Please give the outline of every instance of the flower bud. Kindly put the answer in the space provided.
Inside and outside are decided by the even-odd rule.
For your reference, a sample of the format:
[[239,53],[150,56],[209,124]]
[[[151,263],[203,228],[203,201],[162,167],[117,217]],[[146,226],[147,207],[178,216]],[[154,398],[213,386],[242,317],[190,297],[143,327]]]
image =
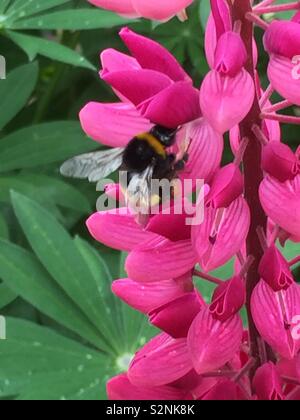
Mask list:
[[207,197],[207,204],[211,204],[213,208],[226,208],[236,199],[241,196],[243,192],[244,184],[243,177],[238,167],[234,164],[229,164],[218,171],[213,180],[211,188],[209,193]]
[[244,282],[242,278],[238,276],[236,276],[231,279],[218,286],[215,291],[213,297],[212,302],[209,308],[211,313],[214,318],[221,321],[225,321],[240,310],[245,303],[246,297],[246,290]]
[[275,178],[282,182],[292,179],[296,176],[299,170],[298,165],[298,159],[292,151],[288,146],[282,143],[276,141],[272,141],[266,145],[263,149],[262,154],[262,169]]
[[253,382],[254,389],[259,400],[284,400],[284,397],[280,380],[279,374],[277,373],[275,365],[273,363],[269,362],[260,367],[256,372]]
[[262,279],[275,291],[286,290],[294,283],[294,279],[287,262],[283,256],[277,248],[273,244],[265,253],[260,263],[259,269],[259,273]]

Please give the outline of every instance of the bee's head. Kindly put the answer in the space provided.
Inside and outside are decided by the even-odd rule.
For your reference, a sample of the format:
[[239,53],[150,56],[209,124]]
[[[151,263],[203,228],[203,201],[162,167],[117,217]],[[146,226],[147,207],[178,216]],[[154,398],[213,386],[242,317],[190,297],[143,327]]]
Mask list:
[[172,129],[164,127],[159,125],[155,125],[151,130],[150,133],[158,139],[165,147],[169,147],[173,145],[175,143],[175,139],[177,131],[177,127],[176,129]]

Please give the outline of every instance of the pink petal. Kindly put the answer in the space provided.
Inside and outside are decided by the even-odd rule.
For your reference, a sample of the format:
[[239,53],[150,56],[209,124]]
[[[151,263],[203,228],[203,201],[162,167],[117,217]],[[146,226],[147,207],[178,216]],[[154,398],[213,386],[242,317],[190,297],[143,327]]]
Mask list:
[[170,78],[162,73],[152,70],[140,69],[142,70],[122,70],[110,72],[105,68],[101,73],[101,78],[136,106],[146,100],[152,97],[172,84],[172,82]]
[[295,56],[299,54],[300,50],[300,26],[298,23],[290,21],[278,21],[274,20],[269,26],[265,33],[264,38],[264,43],[265,47],[268,52],[283,56],[291,59]]
[[215,54],[214,69],[224,76],[228,76],[235,77],[245,64],[247,60],[247,52],[244,44],[242,40],[240,35],[232,31],[227,31],[219,38],[216,49]]
[[194,367],[198,374],[203,374],[220,368],[232,359],[239,349],[242,342],[243,332],[242,320],[236,315],[224,322],[219,321],[214,319],[207,308],[200,312],[193,322],[188,335],[188,346]]
[[191,235],[191,226],[186,224],[186,220],[188,216],[184,211],[184,207],[181,214],[165,214],[161,213],[153,216],[147,226],[147,230],[154,233],[158,234],[170,240],[175,242],[181,240],[186,240],[190,239]]
[[133,385],[129,380],[126,374],[121,374],[109,380],[107,384],[107,392],[109,400],[120,400],[131,401],[135,400],[139,401],[144,400],[184,400],[186,396],[186,392],[184,390],[176,389],[175,387],[167,386],[153,387],[145,388],[138,386]]
[[186,338],[174,339],[163,333],[153,339],[140,350],[136,355],[129,368],[128,375],[130,382],[137,386],[148,387],[159,386],[168,384],[186,375],[192,369],[192,365],[190,359],[187,349]]
[[272,55],[269,62],[268,71],[268,76],[271,83],[274,88],[281,96],[289,101],[294,104],[300,105],[300,77],[298,77],[299,62],[297,68],[297,63],[293,63],[290,59],[280,56],[276,55]]
[[120,103],[109,104],[90,102],[80,111],[80,119],[82,127],[86,134],[94,140],[103,144],[113,147],[123,147],[138,133],[148,132],[152,126],[149,121],[141,117],[133,105]]
[[201,399],[201,400],[216,401],[231,401],[238,400],[238,385],[232,381],[228,379],[220,379],[210,390],[210,391],[205,394]]
[[260,200],[263,207],[268,216],[277,224],[282,228],[291,234],[297,237],[300,237],[300,175],[298,175],[294,181],[288,181],[285,183],[281,183],[273,178],[269,177],[265,178],[260,187]]
[[170,77],[174,81],[188,80],[191,81],[190,77],[185,72],[181,66],[172,54],[168,50],[158,43],[149,38],[145,37],[134,32],[127,28],[123,28],[120,33],[120,36],[130,52],[135,58],[142,68],[153,70],[163,73]]
[[157,236],[153,233],[144,231],[135,221],[134,218],[127,208],[121,208],[108,211],[94,213],[87,221],[86,223],[90,233],[96,240],[107,246],[118,250],[129,251],[141,243]]
[[234,77],[223,76],[214,70],[210,71],[203,81],[200,92],[200,104],[202,112],[205,117],[209,122],[218,132],[223,133],[231,129],[245,117],[251,108],[253,102],[255,91],[253,81],[248,72],[243,69]]
[[199,105],[199,91],[192,86],[189,82],[183,81],[185,82],[178,82],[166,88],[153,97],[145,100],[144,102],[139,104],[138,109],[143,117],[151,121],[156,124],[171,128],[176,128],[181,125],[185,124],[200,117],[201,113]]
[[258,330],[265,341],[277,352],[284,358],[291,359],[297,354],[300,349],[300,339],[293,334],[293,328],[295,317],[299,316],[300,312],[300,287],[295,283],[289,287],[287,291],[274,292],[267,283],[261,280],[256,287],[253,293],[251,303],[251,310],[254,321]]
[[244,188],[244,180],[239,168],[233,163],[225,166],[220,169],[215,175],[213,179],[210,191],[206,199],[206,204],[211,204],[213,208],[218,208],[227,207],[236,199],[243,194]]
[[259,273],[262,279],[275,291],[286,290],[294,283],[294,279],[292,273],[291,273],[289,264],[280,252],[275,245],[271,245],[265,252],[263,257],[260,262],[259,269]]
[[114,294],[134,308],[146,314],[152,310],[165,304],[185,294],[184,286],[174,280],[164,280],[156,282],[146,283],[145,284],[137,282],[127,278],[114,281],[112,285],[112,290]]
[[137,15],[136,11],[133,6],[132,4],[132,0],[88,0],[90,3],[98,7],[100,7],[104,9],[110,10],[120,14],[131,16]]
[[159,236],[157,239],[151,240],[141,245],[131,252],[126,261],[126,269],[129,277],[136,281],[143,282],[150,282],[179,277],[183,275],[193,268],[197,259],[192,247],[190,240],[184,240],[176,242],[172,242],[169,240]]
[[208,182],[220,165],[224,147],[224,143],[222,135],[213,129],[206,120],[202,118],[188,125],[186,136],[187,138],[192,139],[188,150],[189,158],[186,166],[184,170],[180,175],[180,179],[204,180]]
[[114,72],[122,70],[140,70],[141,67],[135,58],[111,48],[104,50],[101,54],[101,60],[102,68],[109,72]]
[[210,312],[214,318],[221,321],[225,321],[238,312],[246,302],[246,289],[244,279],[238,276],[236,276],[231,279],[222,283],[221,285],[216,288],[213,295],[212,302],[209,307]]
[[226,1],[224,0],[211,0],[211,7],[212,13],[216,27],[217,36],[218,40],[223,33],[224,35],[224,32],[229,31],[232,29],[232,22],[230,10]]
[[253,382],[254,389],[259,400],[276,400],[274,401],[280,400],[284,400],[284,396],[283,393],[281,380],[279,375],[274,364],[270,362],[260,367],[256,372]]
[[174,338],[183,338],[187,336],[191,324],[204,305],[204,302],[200,295],[196,292],[191,292],[183,295],[172,301],[170,301],[164,305],[156,308],[149,313],[150,321],[153,325],[162,330]]
[[159,0],[150,0],[152,1],[144,0],[132,0],[133,5],[136,11],[142,16],[150,19],[157,20],[163,20],[161,21],[167,20],[174,16],[193,2],[193,0],[164,0],[163,2]]
[[293,152],[288,145],[275,141],[271,141],[263,148],[262,155],[262,168],[270,175],[282,182],[295,178],[299,170],[298,165],[298,160],[296,156]]
[[248,232],[250,224],[250,214],[248,206],[246,202],[242,197],[236,200],[224,211],[221,223],[216,233],[214,227],[217,214],[221,210],[217,210],[210,207],[206,208],[204,221],[201,225],[192,227],[192,241],[198,256],[200,265],[206,272],[213,270],[221,266],[227,262],[242,248]]
[[205,34],[205,50],[206,58],[208,62],[210,68],[213,69],[214,65],[215,55],[215,51],[217,42],[216,27],[213,15],[211,13],[208,19]]

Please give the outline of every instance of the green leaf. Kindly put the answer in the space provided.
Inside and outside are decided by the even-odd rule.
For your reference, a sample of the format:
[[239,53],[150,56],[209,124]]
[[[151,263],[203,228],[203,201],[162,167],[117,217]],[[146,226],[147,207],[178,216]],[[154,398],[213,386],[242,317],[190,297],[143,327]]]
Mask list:
[[105,383],[113,374],[108,358],[92,349],[60,335],[47,328],[38,326],[29,322],[12,318],[7,318],[7,339],[0,341],[0,356],[1,360],[0,371],[0,397],[16,396],[20,399],[68,400],[81,399],[102,399],[106,398]]
[[39,310],[59,323],[95,345],[101,347],[103,343],[96,330],[90,323],[81,311],[66,295],[62,290],[49,275],[36,258],[29,252],[9,242],[0,239],[0,276],[10,289],[37,308]]
[[205,30],[209,15],[211,11],[211,7],[210,2],[209,0],[200,0],[199,11],[201,24],[204,31]]
[[8,6],[11,1],[12,0],[1,0],[0,7],[0,13],[3,14],[5,13]]
[[58,162],[78,154],[94,150],[100,146],[95,142],[89,141],[82,131],[79,123],[75,122],[51,122],[25,128],[15,132],[2,139],[0,143],[0,154],[1,158],[0,173],[17,169],[30,168],[45,165],[51,163]]
[[[5,220],[4,216],[0,213],[0,238],[3,238],[8,239],[9,237],[9,231],[6,220]],[[1,188],[0,190],[0,196],[1,194]]]
[[38,76],[38,66],[36,62],[19,67],[11,72],[5,80],[0,81],[0,96],[1,100],[0,125],[0,130],[25,106],[35,87]]
[[[110,342],[114,343],[114,347],[117,352],[123,352],[124,348],[124,338],[123,340],[121,325],[118,321],[118,315],[119,303],[112,293],[111,290],[112,277],[105,262],[90,244],[79,237],[76,237],[74,241],[78,249],[85,260],[96,285],[102,302],[99,301],[98,309],[102,320],[101,326],[101,330],[104,335]],[[89,292],[93,294],[93,289]]]
[[[92,211],[91,206],[86,196],[76,189],[76,188],[60,179],[41,174],[25,174],[23,173],[17,176],[0,177],[0,202],[10,202],[10,191],[13,190],[17,191],[37,200],[40,204],[51,204],[51,208],[53,209],[53,205],[57,205],[80,212],[81,213],[88,214]],[[0,218],[0,237],[1,235],[1,216]]]
[[[102,298],[98,285],[91,273],[87,265],[85,260],[72,239],[66,231],[48,211],[27,197],[13,191],[12,196],[12,201],[15,213],[31,246],[44,266],[60,286],[67,294],[81,309],[98,330],[100,334],[104,335],[105,331],[102,330]],[[113,349],[113,343],[109,343],[106,347],[108,351]]]
[[86,68],[91,70],[95,70],[95,67],[85,58],[77,52],[67,47],[56,42],[51,41],[46,39],[11,31],[7,31],[8,36],[22,49],[25,51],[31,61],[39,54],[51,59],[75,66],[80,67]]
[[[126,345],[125,352],[128,352],[129,354],[133,354],[151,338],[158,332],[149,322],[147,316],[133,309],[125,303],[120,302],[122,313],[124,334],[125,336],[124,342]],[[126,277],[124,267],[127,254],[122,252],[120,262],[120,278]]]
[[84,9],[64,10],[30,18],[31,19],[22,19],[10,25],[10,29],[40,29],[55,30],[59,29],[63,30],[81,30],[88,29],[88,30],[100,28],[111,28],[115,26],[123,25],[126,23],[125,19],[111,12],[102,10],[97,10],[90,8]]
[[15,20],[36,14],[67,3],[71,0],[15,0],[8,10],[7,13],[9,20]]
[[6,284],[2,283],[0,285],[0,309],[1,309],[8,305],[12,302],[18,297],[17,293],[16,293],[9,288]]

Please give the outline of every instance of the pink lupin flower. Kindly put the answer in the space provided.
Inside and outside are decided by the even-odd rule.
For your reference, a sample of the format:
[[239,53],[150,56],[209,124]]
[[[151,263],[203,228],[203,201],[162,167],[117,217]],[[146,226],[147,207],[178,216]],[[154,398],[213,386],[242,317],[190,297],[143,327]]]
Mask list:
[[200,111],[198,99],[198,90],[193,87],[191,80],[173,56],[161,45],[124,27],[119,34],[121,38],[130,51],[136,61],[132,62],[132,57],[129,57],[129,64],[125,67],[115,65],[115,59],[119,64],[119,53],[112,50],[108,51],[111,56],[108,61],[106,50],[102,55],[103,69],[100,74],[102,79],[110,85],[119,95],[132,103],[143,117],[156,124],[171,128],[175,128],[190,121],[197,119],[200,115]]
[[240,276],[236,276],[231,279],[219,285],[214,292],[212,302],[209,307],[210,312],[214,318],[221,321],[225,321],[238,312],[246,302],[246,289],[244,280]]
[[299,316],[300,312],[300,287],[295,283],[290,286],[286,291],[282,290],[276,293],[265,281],[260,281],[254,290],[252,296],[251,307],[252,315],[258,330],[264,340],[277,352],[284,358],[293,359],[300,349],[300,340],[293,331],[295,317]]
[[113,282],[112,286],[112,290],[116,296],[117,296],[133,308],[147,314],[156,308],[160,307],[181,297],[192,290],[193,288],[191,277],[188,276],[184,279],[176,279],[162,280],[150,283],[144,283],[136,282],[130,279],[120,279]]
[[270,55],[270,60],[268,68],[268,76],[272,85],[277,92],[292,103],[300,106],[300,82],[297,76],[297,57],[299,57],[300,47],[300,23],[296,20],[294,21],[273,21],[265,32],[264,41],[265,48]]
[[188,347],[194,368],[199,375],[220,368],[232,359],[241,346],[243,334],[243,327],[242,322],[239,316],[235,315],[223,322],[215,319],[210,312],[208,308],[201,310],[194,320],[189,331],[188,338]]
[[200,92],[200,104],[203,115],[215,129],[221,133],[228,131],[241,121],[246,116],[252,105],[255,92],[254,83],[248,72],[243,68],[247,60],[247,55],[244,44],[239,34],[227,28],[232,25],[228,16],[228,6],[222,1],[212,2],[213,8],[213,15],[216,29],[214,30],[211,23],[208,26],[209,36],[206,37],[206,46],[211,42],[212,46],[217,38],[215,50],[208,49],[208,54],[213,53],[215,59],[208,57],[208,61],[213,61],[213,69],[206,76],[202,84]]
[[239,388],[237,384],[232,381],[228,379],[221,379],[205,394],[201,397],[201,400],[216,401],[233,401],[241,399],[240,397],[239,399]]
[[109,400],[167,400],[185,400],[188,395],[184,390],[178,389],[169,385],[156,387],[149,385],[149,387],[145,387],[137,386],[133,385],[129,380],[127,374],[121,374],[114,377],[108,381],[107,386],[107,392]]
[[126,261],[125,267],[129,277],[137,281],[144,282],[149,282],[158,281],[162,279],[175,278],[182,276],[193,268],[197,261],[197,257],[192,246],[190,239],[173,242],[168,239],[161,237],[157,237],[138,246],[130,253]]
[[206,204],[210,205],[214,208],[224,208],[229,207],[232,202],[243,194],[244,188],[244,182],[243,177],[240,170],[236,164],[232,163],[225,166],[217,171],[213,179],[211,187],[209,192],[206,198]]
[[215,209],[210,206],[205,208],[204,222],[200,225],[192,227],[192,242],[196,251],[201,268],[206,272],[211,271],[221,266],[230,260],[243,246],[249,230],[250,220],[250,215],[248,206],[244,199],[241,197],[231,203],[229,207],[225,209]]
[[[189,329],[194,319],[203,307],[205,304],[203,298],[195,290],[194,292],[188,293],[174,300],[169,302],[162,306],[154,309],[149,313],[150,321],[152,324],[165,332],[174,338],[182,338],[187,336]],[[177,317],[179,313],[181,317]]]
[[262,166],[263,170],[280,181],[280,182],[284,182],[293,179],[299,173],[300,165],[299,160],[296,156],[288,146],[282,143],[275,141],[271,141],[263,148],[262,157]]
[[131,212],[126,208],[121,208],[95,213],[89,217],[86,223],[90,234],[98,241],[109,247],[119,250],[126,251],[130,251],[140,244],[158,236],[154,233],[145,231],[136,222]]
[[288,263],[278,249],[273,245],[266,250],[264,255],[260,263],[259,269],[259,273],[263,280],[267,282],[271,288],[275,291],[286,290],[294,283],[294,279],[292,274]]
[[177,127],[200,117],[199,96],[199,91],[193,87],[191,79],[172,55],[162,46],[148,38],[139,35],[125,27],[120,33],[122,39],[134,56],[130,56],[111,49],[106,50],[100,55],[103,69],[100,74],[103,79],[114,88],[117,95],[121,98],[121,102],[109,104],[90,102],[80,111],[80,119],[82,127],[88,136],[101,143],[113,147],[123,147],[138,133],[146,132],[155,124],[160,124],[166,127]]
[[161,21],[165,21],[171,18],[180,12],[191,4],[194,0],[164,0],[163,2],[156,0],[150,0],[152,1],[144,0],[87,0],[95,6],[110,10],[125,16],[134,17],[143,17],[155,20]]
[[294,180],[281,183],[274,178],[266,177],[261,184],[260,189],[260,201],[266,213],[273,221],[290,234],[296,238],[300,238],[300,175],[297,175]]
[[164,333],[162,333],[154,338],[139,351],[131,363],[128,373],[128,377],[131,383],[137,386],[145,387],[160,386],[169,384],[185,376],[188,372],[192,370],[192,364],[187,349],[186,338],[174,339]]
[[284,397],[281,380],[279,375],[274,364],[270,362],[260,367],[256,372],[253,382],[254,389],[259,400],[284,400]]

